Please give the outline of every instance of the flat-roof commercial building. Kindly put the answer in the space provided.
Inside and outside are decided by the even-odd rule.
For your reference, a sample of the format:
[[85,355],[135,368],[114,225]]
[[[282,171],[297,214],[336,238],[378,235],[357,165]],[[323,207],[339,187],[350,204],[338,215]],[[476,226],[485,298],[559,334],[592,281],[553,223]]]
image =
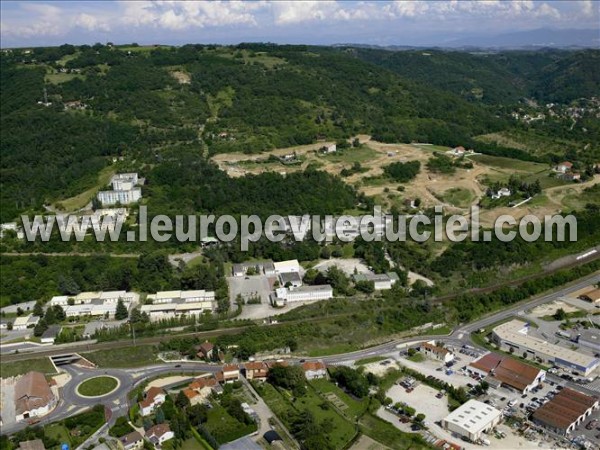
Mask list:
[[153,304],[174,303],[188,303],[207,302],[211,302],[215,300],[215,291],[197,290],[189,290],[185,291],[177,290],[171,291],[163,291],[148,295],[146,299]]
[[39,321],[41,317],[35,316],[30,314],[30,315],[18,317],[14,320],[13,325],[13,330],[25,330],[28,328],[34,327]]
[[399,279],[397,274],[393,272],[389,272],[385,274],[355,274],[353,277],[356,282],[365,281],[369,281],[374,283],[374,290],[389,290]]
[[547,342],[540,338],[529,335],[529,325],[516,319],[494,327],[492,334],[492,340],[500,346],[509,350],[512,348],[516,354],[521,354],[525,352],[533,358],[540,358],[543,362],[551,364],[575,371],[587,376],[600,365],[600,359],[566,348]]
[[569,388],[565,388],[553,398],[535,411],[531,417],[534,422],[555,432],[562,435],[567,435],[583,422],[591,415],[593,411],[599,407],[599,402],[598,398],[586,395]]
[[112,303],[117,304],[119,299],[126,303],[133,302],[137,297],[137,293],[122,290],[120,291],[85,292],[84,292],[71,296],[65,295],[55,296],[50,300],[49,305],[52,306],[58,305],[64,307],[69,305],[69,299],[72,299],[73,305],[82,305],[94,303],[99,304],[100,302],[105,304]]
[[582,331],[578,338],[578,344],[585,347],[597,352],[600,352],[600,330],[596,329],[588,329]]
[[295,288],[280,288],[276,289],[273,301],[275,304],[295,302],[324,300],[333,298],[333,288],[329,285],[313,285],[309,286],[303,286]]
[[139,201],[142,197],[141,188],[135,186],[140,182],[137,173],[124,173],[114,175],[111,180],[111,183],[113,190],[101,191],[96,195],[102,206],[111,206],[119,203],[125,205]]
[[455,410],[442,421],[442,426],[447,430],[475,442],[479,441],[482,437],[482,434],[491,430],[501,421],[502,412],[484,403],[474,400],[470,400]]

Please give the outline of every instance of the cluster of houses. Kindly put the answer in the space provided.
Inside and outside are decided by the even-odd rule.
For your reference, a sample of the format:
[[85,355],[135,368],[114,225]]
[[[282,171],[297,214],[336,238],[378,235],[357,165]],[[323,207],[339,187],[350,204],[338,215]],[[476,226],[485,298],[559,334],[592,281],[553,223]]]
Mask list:
[[74,296],[62,295],[53,297],[48,304],[50,306],[61,306],[64,310],[67,317],[80,317],[89,316],[109,319],[114,318],[119,300],[123,302],[126,308],[129,309],[133,303],[137,303],[139,296],[137,293],[121,290],[123,291],[82,292]]
[[581,179],[581,175],[579,172],[573,171],[573,163],[566,161],[556,165],[554,170],[557,172],[557,177],[558,177],[567,181],[578,181]]
[[146,299],[146,303],[141,308],[141,312],[147,314],[151,321],[155,321],[185,316],[200,316],[208,312],[212,313],[216,309],[215,291],[199,290],[189,290],[185,291],[177,290],[173,291],[163,291],[148,295]]
[[121,173],[113,176],[110,183],[112,187],[112,190],[100,191],[97,196],[98,199],[102,206],[111,206],[119,204],[126,205],[138,202],[142,197],[141,188],[137,186],[143,183],[142,179],[139,178],[137,173]]

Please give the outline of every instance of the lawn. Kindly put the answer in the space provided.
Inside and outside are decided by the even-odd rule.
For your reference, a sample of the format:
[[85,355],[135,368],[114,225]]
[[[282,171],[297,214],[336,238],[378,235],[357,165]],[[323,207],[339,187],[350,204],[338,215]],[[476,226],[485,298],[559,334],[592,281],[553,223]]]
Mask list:
[[45,74],[45,82],[52,84],[59,84],[64,83],[70,81],[74,79],[79,79],[84,80],[85,76],[80,74],[58,73]]
[[123,348],[116,350],[102,350],[81,354],[86,358],[95,364],[101,367],[119,368],[136,367],[152,364],[157,362],[157,349],[151,345],[139,345],[141,346]]
[[502,157],[487,155],[474,155],[469,157],[469,158],[478,163],[496,168],[508,170],[532,173],[537,173],[547,171],[549,168],[547,164],[520,160]]
[[455,187],[443,192],[441,195],[443,201],[457,207],[468,207],[472,204],[475,199],[474,193],[468,189]]
[[107,394],[113,391],[118,385],[118,380],[112,377],[106,376],[100,376],[98,377],[94,377],[85,381],[78,386],[77,390],[80,395],[92,397],[95,396],[99,396]]
[[345,162],[350,163],[367,161],[375,158],[382,155],[380,153],[365,145],[361,145],[360,147],[354,148],[341,149],[334,153],[323,155],[323,158],[331,162],[336,163]]
[[366,410],[368,406],[368,400],[360,400],[353,398],[332,382],[325,379],[318,379],[310,382],[311,385],[320,396],[331,403],[346,417],[351,420],[355,420],[361,416]]
[[112,167],[106,167],[99,172],[96,185],[77,195],[61,201],[55,204],[56,208],[64,211],[71,212],[78,210],[86,206],[90,202],[97,192],[109,184],[111,178],[115,172]]
[[206,450],[208,447],[201,445],[196,439],[192,437],[182,442],[181,445],[180,450]]
[[431,448],[422,440],[421,436],[417,434],[403,433],[392,424],[379,418],[369,413],[363,416],[359,422],[360,430],[366,435],[380,443],[396,450],[414,450],[427,449]]
[[0,366],[0,375],[2,378],[6,378],[24,374],[35,368],[35,370],[46,374],[56,374],[56,371],[49,358],[36,358],[21,361],[3,362]]
[[417,352],[411,356],[408,356],[407,359],[413,362],[422,362],[426,359],[425,358],[422,353]]
[[229,414],[222,406],[215,402],[212,402],[213,407],[208,412],[207,421],[204,425],[211,435],[216,439],[219,444],[224,444],[232,441],[256,431],[256,424],[249,425],[245,425],[241,423]]
[[72,444],[70,439],[69,432],[62,423],[55,423],[45,427],[44,430],[45,435],[60,442],[61,444],[66,443],[70,445]]

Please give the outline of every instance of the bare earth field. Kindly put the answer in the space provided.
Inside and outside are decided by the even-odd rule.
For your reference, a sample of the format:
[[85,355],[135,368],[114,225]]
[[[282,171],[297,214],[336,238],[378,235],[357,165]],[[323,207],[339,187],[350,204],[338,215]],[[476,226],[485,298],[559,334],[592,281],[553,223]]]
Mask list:
[[[432,173],[427,170],[426,164],[435,151],[444,152],[449,148],[422,144],[387,144],[372,140],[370,136],[362,135],[358,138],[363,146],[325,155],[318,153],[318,149],[333,142],[321,142],[313,144],[274,150],[270,152],[252,155],[237,153],[217,154],[212,159],[232,177],[271,172],[284,174],[306,169],[310,164],[335,175],[345,168],[350,169],[355,162],[361,163],[363,171],[344,178],[346,182],[356,187],[359,191],[375,198],[377,203],[387,208],[395,206],[402,210],[404,200],[421,199],[421,209],[441,205],[446,213],[470,215],[469,207],[478,203],[485,194],[486,182],[505,181],[513,174],[529,182],[540,180],[544,193],[517,207],[498,207],[481,211],[480,221],[483,226],[492,226],[496,217],[508,213],[518,219],[530,213],[539,217],[557,213],[567,208],[580,207],[577,197],[583,190],[600,182],[598,177],[585,183],[572,184],[550,177],[551,168],[544,164],[478,154],[466,156],[474,165],[473,169],[458,169],[451,175]],[[382,176],[384,167],[394,162],[416,161],[421,162],[421,172],[409,183],[399,183]],[[284,165],[276,161],[267,161],[270,155],[281,156],[296,153],[301,162],[293,165]],[[398,190],[399,185],[403,187],[403,191]]]

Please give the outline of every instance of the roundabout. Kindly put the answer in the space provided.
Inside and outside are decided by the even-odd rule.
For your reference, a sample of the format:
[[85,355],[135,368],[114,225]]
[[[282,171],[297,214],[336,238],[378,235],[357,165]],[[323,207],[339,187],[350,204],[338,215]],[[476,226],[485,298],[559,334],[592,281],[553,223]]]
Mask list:
[[113,376],[107,375],[103,375],[90,378],[78,384],[75,391],[79,396],[86,398],[98,398],[106,396],[118,389],[121,383],[119,379]]

